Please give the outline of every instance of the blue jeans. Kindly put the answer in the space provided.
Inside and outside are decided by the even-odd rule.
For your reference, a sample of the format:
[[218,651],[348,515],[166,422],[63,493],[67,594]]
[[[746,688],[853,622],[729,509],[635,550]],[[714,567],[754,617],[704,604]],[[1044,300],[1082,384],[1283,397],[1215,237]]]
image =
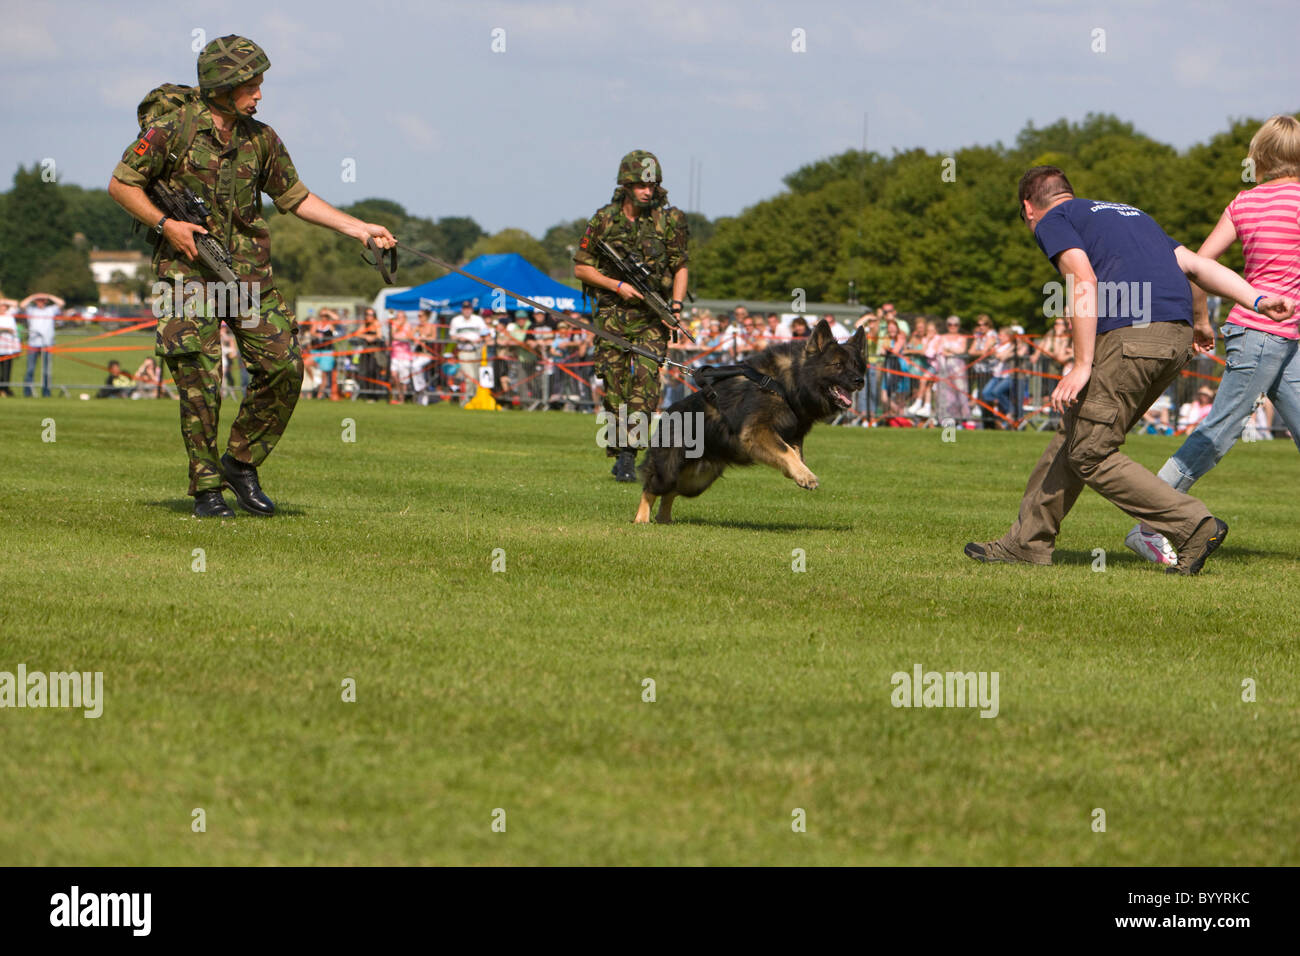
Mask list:
[[51,394],[51,366],[52,356],[48,348],[35,347],[28,350],[27,364],[24,382],[24,397],[32,397],[32,387],[38,357],[43,355],[42,370],[42,395],[49,398]]
[[1238,439],[1259,395],[1266,394],[1300,448],[1300,342],[1230,323],[1223,325],[1227,359],[1226,368],[1210,412],[1159,471],[1158,476],[1177,490],[1185,492],[1201,477],[1213,468]]
[[858,392],[855,398],[855,410],[860,414],[868,416],[876,416],[880,414],[880,394],[882,374],[879,366],[869,363],[867,368],[866,383],[863,389]]
[[986,402],[994,403],[1001,412],[1010,418],[1015,414],[1013,388],[1016,380],[1010,375],[990,379],[981,392],[980,397]]

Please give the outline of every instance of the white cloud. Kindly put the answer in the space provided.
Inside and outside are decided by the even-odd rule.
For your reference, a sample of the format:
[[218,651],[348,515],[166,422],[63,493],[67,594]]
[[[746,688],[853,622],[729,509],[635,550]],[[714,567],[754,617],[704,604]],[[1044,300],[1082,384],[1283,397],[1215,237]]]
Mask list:
[[1222,69],[1220,52],[1212,46],[1206,45],[1195,48],[1181,50],[1174,56],[1173,71],[1180,87],[1195,89],[1217,85]]
[[424,118],[413,113],[389,113],[386,119],[402,133],[407,144],[412,149],[423,152],[434,152],[441,147],[441,137],[437,130]]

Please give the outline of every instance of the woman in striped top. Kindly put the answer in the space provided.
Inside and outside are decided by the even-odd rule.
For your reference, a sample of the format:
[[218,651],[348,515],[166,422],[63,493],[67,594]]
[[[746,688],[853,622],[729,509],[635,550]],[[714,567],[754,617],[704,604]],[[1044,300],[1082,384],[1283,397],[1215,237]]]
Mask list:
[[[1261,394],[1267,395],[1300,448],[1300,312],[1281,323],[1238,305],[1230,311],[1222,330],[1226,346],[1226,367],[1210,413],[1159,471],[1161,480],[1186,493],[1198,479],[1212,469],[1237,441]],[[1201,255],[1217,259],[1239,238],[1243,245],[1246,280],[1259,290],[1293,299],[1300,297],[1300,122],[1290,116],[1273,116],[1257,132],[1250,142],[1249,157],[1261,184],[1240,193],[1224,211],[1216,227],[1198,250]],[[1172,565],[1177,556],[1161,536],[1140,525],[1131,530],[1125,543],[1150,560]],[[1207,313],[1205,292],[1193,284],[1196,344],[1199,351],[1213,352],[1214,337]]]

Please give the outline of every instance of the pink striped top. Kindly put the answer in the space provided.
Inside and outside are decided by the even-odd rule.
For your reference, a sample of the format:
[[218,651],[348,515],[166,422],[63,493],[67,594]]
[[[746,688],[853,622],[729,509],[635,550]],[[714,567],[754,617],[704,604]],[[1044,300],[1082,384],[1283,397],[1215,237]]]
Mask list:
[[[1228,212],[1243,246],[1245,261],[1244,277],[1260,291],[1300,301],[1300,183],[1263,183],[1241,193],[1228,205]],[[1226,321],[1292,339],[1300,338],[1300,313],[1285,322],[1278,322],[1236,304],[1228,316]]]

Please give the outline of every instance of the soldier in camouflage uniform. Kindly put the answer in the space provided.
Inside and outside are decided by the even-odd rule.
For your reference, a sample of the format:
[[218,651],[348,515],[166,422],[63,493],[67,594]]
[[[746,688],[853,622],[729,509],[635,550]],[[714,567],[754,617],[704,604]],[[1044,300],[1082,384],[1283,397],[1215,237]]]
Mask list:
[[[156,349],[174,376],[180,397],[181,429],[189,458],[189,494],[195,498],[194,514],[199,517],[233,517],[220,489],[230,487],[242,507],[255,514],[272,515],[276,509],[260,488],[257,470],[281,438],[299,396],[303,372],[297,322],[274,284],[270,264],[269,231],[261,210],[261,193],[269,194],[277,209],[365,242],[372,237],[382,249],[396,244],[388,229],[349,216],[310,192],[298,177],[287,150],[272,128],[253,119],[261,94],[262,74],[271,66],[264,50],[248,39],[231,35],[210,42],[198,57],[198,90],[175,111],[159,117],[126,151],[114,171],[108,193],[131,214],[160,236],[154,263],[160,282],[155,288],[155,313],[159,315]],[[220,400],[220,324],[223,317],[236,338],[249,375],[249,384],[231,430],[227,453],[217,460],[217,429]],[[196,259],[194,233],[209,233],[231,253],[233,272],[246,292],[243,301],[251,306],[253,289],[258,297],[257,310],[243,315],[227,301],[224,285]],[[177,190],[187,187],[213,210],[206,227],[165,217],[149,198],[145,188],[159,178]],[[194,284],[175,302],[176,278]]]
[[[596,298],[595,324],[665,357],[671,331],[644,303],[639,292],[610,274],[613,270],[599,251],[598,241],[603,239],[624,256],[633,251],[646,263],[673,311],[680,314],[688,280],[688,225],[683,211],[667,205],[667,193],[662,186],[662,172],[657,158],[646,150],[629,152],[620,163],[617,186],[610,203],[592,215],[574,258],[575,275]],[[650,360],[598,338],[596,342],[596,372],[605,383],[604,408],[615,415],[622,404],[628,412],[638,411],[652,416],[658,409],[660,390],[659,366]],[[612,472],[619,481],[635,481],[635,448],[609,447],[606,454],[617,458]]]

